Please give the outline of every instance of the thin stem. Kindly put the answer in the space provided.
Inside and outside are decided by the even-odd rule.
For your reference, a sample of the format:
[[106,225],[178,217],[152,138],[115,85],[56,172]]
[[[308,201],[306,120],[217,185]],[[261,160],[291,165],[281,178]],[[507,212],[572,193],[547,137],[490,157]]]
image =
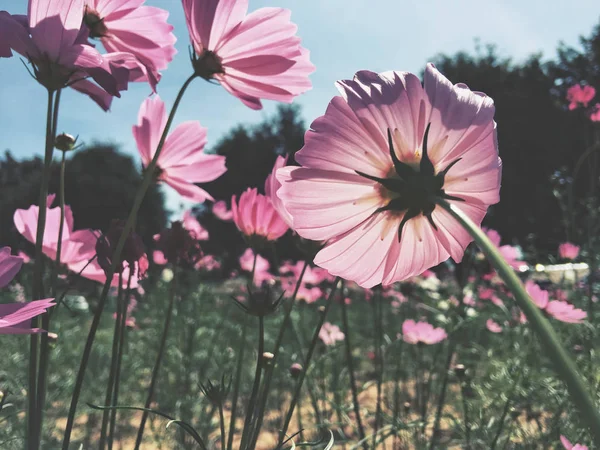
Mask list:
[[[43,251],[43,242],[46,220],[47,195],[53,151],[52,121],[53,117],[54,91],[48,90],[45,151],[44,163],[39,195],[39,208],[36,237],[32,292],[34,301],[43,298],[43,274],[44,270]],[[28,423],[28,449],[39,449],[41,436],[41,416],[38,401],[38,350],[40,338],[38,334],[32,334],[30,340],[29,376],[28,383]],[[31,323],[32,329],[40,326],[38,317],[32,319]]]
[[[113,394],[112,405],[118,406],[119,386],[120,388],[121,370],[122,362],[125,345],[127,315],[127,311],[131,293],[131,283],[134,271],[130,266],[126,292],[121,304],[121,315],[119,319],[120,323],[119,340],[119,345],[115,380]],[[108,445],[108,449],[112,450],[115,434],[117,409],[116,408],[111,411],[110,426],[110,431]]]
[[241,381],[243,362],[246,345],[246,335],[248,322],[248,318],[245,316],[239,351],[235,377],[236,377],[232,399],[231,413],[229,427],[229,432],[227,444],[227,450],[232,450],[233,439],[235,431],[235,426],[237,415],[237,408],[239,392]]
[[561,344],[551,325],[528,295],[522,283],[514,271],[504,260],[497,249],[478,226],[473,223],[470,218],[457,207],[444,200],[439,200],[439,204],[447,211],[469,232],[512,293],[518,305],[522,309],[533,329],[536,333],[549,358],[553,363],[558,374],[566,385],[573,401],[577,405],[583,422],[587,424],[596,442],[600,443],[600,414],[594,402],[577,370],[576,365]]
[[336,277],[330,293],[326,301],[326,304],[316,328],[305,360],[304,369],[300,374],[292,400],[282,428],[280,431],[278,442],[276,449],[280,449],[283,445],[288,428],[293,415],[294,410],[299,398],[302,386],[310,365],[311,359],[319,339],[319,333],[326,318],[327,314],[333,303],[333,299],[341,280],[340,277]]
[[284,318],[278,333],[273,352],[274,357],[271,362],[272,370],[268,371],[265,375],[262,398],[260,400],[260,404],[258,409],[257,422],[254,432],[253,442],[255,443],[261,430],[267,401],[273,374],[275,370],[276,365],[284,335],[291,318],[291,313],[296,301],[297,294],[301,285],[305,272],[308,266],[308,262],[306,260],[299,275],[288,307],[285,312]]
[[256,402],[259,390],[261,378],[263,362],[264,344],[264,317],[259,315],[258,351],[256,367],[254,380],[246,414],[244,426],[242,433],[241,445],[240,448],[245,449],[248,442],[251,438],[252,434],[251,425],[256,409]]
[[177,267],[174,267],[168,305],[157,356],[153,369],[150,384],[148,388],[148,392],[144,408],[146,409],[143,413],[138,430],[136,439],[135,450],[139,450],[140,446],[142,442],[145,425],[149,414],[149,410],[153,400],[155,387],[158,379],[158,376],[164,352],[172,318],[176,295],[178,274]]
[[183,96],[186,90],[189,85],[197,75],[193,74],[185,82],[180,90],[174,103],[168,118],[160,140],[153,158],[146,169],[143,181],[136,195],[132,209],[126,222],[112,258],[112,263],[99,300],[98,306],[91,325],[77,376],[69,410],[62,449],[68,450],[73,426],[75,418],[75,414],[84,379],[85,373],[98,326],[115,271],[118,263],[128,235],[132,230],[138,212],[146,192],[154,178],[154,173],[167,136],[176,112]]
[[[377,444],[377,437],[381,418],[382,410],[381,406],[382,396],[383,372],[382,350],[383,332],[383,323],[381,297],[379,293],[376,293],[372,298],[375,338],[375,364],[377,380],[376,379],[377,387],[377,398],[373,437],[372,444],[372,448],[376,450]],[[343,298],[341,303],[344,303]]]
[[359,435],[359,439],[362,443],[363,450],[368,450],[368,444],[365,438],[365,433],[361,417],[359,400],[358,399],[358,393],[356,383],[354,366],[352,352],[352,347],[350,337],[350,330],[347,309],[344,299],[341,300],[342,322],[344,331],[344,339],[346,358],[346,362],[348,369],[351,390],[353,402],[353,406]]
[[450,373],[450,368],[455,346],[455,341],[451,336],[448,346],[448,350],[445,368],[445,370],[437,406],[429,450],[434,449],[439,434],[439,430],[445,399]]
[[225,449],[226,442],[225,423],[223,407],[223,402],[221,401],[218,406],[220,423],[220,431],[221,449]]
[[469,418],[468,404],[466,396],[466,381],[461,381],[460,385],[460,389],[463,409],[463,415],[465,431],[466,447],[464,447],[468,450],[472,449],[471,448],[471,438]]
[[117,316],[115,320],[114,326],[112,347],[111,356],[111,362],[107,384],[103,414],[99,444],[99,450],[104,450],[107,441],[109,421],[110,417],[110,409],[107,408],[111,406],[111,402],[113,394],[114,382],[117,366],[118,347],[119,343],[120,324],[122,296],[123,292],[122,285],[122,273],[120,273],[118,279],[119,282],[117,300]]

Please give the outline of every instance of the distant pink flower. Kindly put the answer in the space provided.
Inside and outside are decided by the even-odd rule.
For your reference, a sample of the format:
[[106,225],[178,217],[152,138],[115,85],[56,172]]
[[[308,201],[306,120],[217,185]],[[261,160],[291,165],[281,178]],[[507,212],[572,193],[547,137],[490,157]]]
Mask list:
[[596,93],[595,89],[591,86],[587,85],[583,86],[579,84],[570,87],[567,91],[567,100],[570,102],[568,106],[569,110],[574,110],[580,106],[587,107],[589,103],[594,97]]
[[[157,163],[157,179],[163,181],[177,191],[180,195],[200,203],[207,199],[212,200],[212,195],[193,183],[203,183],[215,180],[226,171],[224,156],[207,154],[203,151],[207,141],[205,128],[196,121],[188,121],[179,125],[168,135]],[[138,124],[133,127],[133,132],[144,167],[149,165],[156,152],[160,138],[166,124],[167,118],[164,102],[157,96],[145,100],[141,105],[138,116]]]
[[588,450],[588,447],[584,445],[578,444],[573,445],[565,436],[561,435],[560,438],[562,444],[566,450]]
[[528,280],[525,284],[526,291],[530,296],[533,301],[539,308],[543,310],[547,307],[549,300],[549,292],[542,289],[535,282]]
[[492,319],[488,319],[486,322],[486,327],[490,332],[495,333],[501,333],[503,329],[501,325],[500,325]]
[[286,166],[287,157],[278,156],[271,172],[267,178],[265,184],[265,193],[267,197],[269,197],[275,209],[281,217],[290,228],[293,228],[292,222],[292,218],[286,209],[282,201],[277,194],[278,189],[282,186],[278,179],[277,181],[276,173],[278,169]]
[[233,220],[239,230],[247,237],[258,236],[270,241],[276,240],[285,234],[288,229],[288,226],[279,215],[268,197],[258,193],[257,188],[249,188],[239,196],[239,200],[236,200],[236,196],[232,196],[232,204]]
[[209,235],[208,231],[204,228],[202,226],[198,221],[191,210],[186,210],[183,215],[182,223],[184,228],[190,232],[194,238],[200,241],[205,241],[209,239]]
[[[109,52],[124,52],[131,53],[143,63],[151,71],[154,78],[160,79],[159,71],[166,69],[176,52],[174,45],[176,39],[172,32],[173,26],[167,23],[168,11],[150,6],[143,6],[144,0],[84,0],[84,23],[89,30],[89,36],[100,40],[105,49]],[[147,81],[142,79],[133,79],[130,81]]]
[[576,259],[579,255],[580,247],[568,242],[566,242],[559,245],[559,254],[560,258],[572,260]]
[[215,79],[229,92],[237,97],[247,106],[253,109],[262,109],[261,98],[290,103],[294,97],[310,89],[312,84],[307,76],[315,70],[309,59],[309,52],[300,45],[300,39],[296,35],[297,27],[290,20],[291,11],[279,8],[262,8],[247,15],[248,0],[182,0],[191,41],[195,52],[193,63],[197,74],[206,80]]
[[542,310],[546,312],[549,316],[553,317],[557,320],[568,323],[581,323],[587,316],[586,312],[577,308],[565,301],[549,301],[549,295],[548,291],[543,290],[535,283],[530,280],[526,282],[525,287],[527,292],[531,297],[536,305]]
[[11,249],[8,247],[2,247],[0,250],[0,288],[3,288],[8,285],[20,270],[24,260],[20,257],[11,255]]
[[[85,42],[85,36],[81,31],[84,9],[83,0],[29,0],[26,23],[21,16],[12,16],[4,12],[0,12],[0,40],[4,40],[6,46],[28,59],[38,82],[49,89],[55,90],[70,86],[89,95],[93,99],[103,98],[102,102],[106,102],[106,97],[120,97],[119,91],[126,89],[130,71],[123,63],[124,54],[115,59],[107,58]],[[12,56],[11,52],[0,48],[0,56]]]
[[38,328],[31,328],[30,324],[30,320],[35,317],[45,313],[48,308],[55,306],[54,299],[45,299],[22,303],[18,303],[0,304],[0,334],[28,334],[44,332],[45,331]]
[[22,251],[18,251],[18,255],[23,261],[23,263],[27,264],[31,262],[31,258],[26,253]]
[[204,255],[199,261],[196,265],[196,269],[199,269],[209,271],[217,270],[221,268],[221,263],[212,255]]
[[520,259],[520,251],[515,247],[508,245],[500,245],[501,237],[496,230],[490,229],[484,227],[483,230],[487,236],[498,249],[501,255],[508,264],[513,268],[517,269],[524,263]]
[[592,122],[600,122],[600,103],[597,103],[592,107],[592,111],[590,113],[589,117]]
[[580,309],[576,308],[571,304],[565,301],[550,301],[547,306],[546,311],[549,315],[562,322],[571,323],[582,323],[587,317],[587,313]]
[[233,212],[227,208],[226,202],[221,200],[214,203],[212,209],[213,214],[218,218],[223,221],[232,221],[233,216]]
[[[104,283],[106,279],[104,271],[100,266],[96,257],[96,245],[99,232],[87,229],[83,230],[73,230],[74,224],[71,208],[66,204],[65,209],[65,217],[63,229],[61,255],[60,262],[73,272],[91,280]],[[51,208],[55,195],[49,195],[47,201],[46,221],[42,249],[45,255],[54,261],[57,252],[60,222],[60,207]],[[39,206],[33,205],[26,210],[16,209],[13,218],[17,230],[31,243],[36,243],[36,234],[39,211]],[[118,277],[116,273],[111,285],[118,285]],[[133,277],[132,287],[137,287],[137,276]],[[124,285],[127,281],[128,267],[124,273]]]
[[416,322],[411,319],[407,319],[402,325],[402,336],[404,341],[411,344],[416,344],[421,343],[429,345],[438,343],[446,339],[447,335],[445,331],[441,328],[435,328],[430,324],[426,322]]
[[335,345],[336,342],[344,340],[345,336],[338,326],[328,322],[324,322],[320,330],[318,335],[321,340],[326,346],[330,346]]
[[[267,260],[258,254],[256,256],[256,265],[254,271],[254,280],[256,284],[260,284],[265,281],[269,281],[274,280],[274,276],[269,271],[270,265]],[[247,272],[252,273],[254,262],[254,252],[249,247],[239,259],[241,269]]]
[[459,262],[472,238],[449,214],[435,203],[436,198],[445,198],[458,207],[476,223],[480,224],[489,205],[499,202],[501,164],[497,150],[493,100],[483,94],[470,91],[464,84],[453,85],[431,64],[427,64],[423,86],[416,75],[404,72],[358,72],[354,79],[337,82],[342,97],[334,97],[324,115],[313,122],[305,138],[305,145],[294,157],[303,167],[283,167],[276,174],[283,186],[277,192],[293,219],[295,231],[304,238],[329,242],[316,256],[315,263],[333,274],[356,282],[363,287],[391,284],[420,274],[450,257]]

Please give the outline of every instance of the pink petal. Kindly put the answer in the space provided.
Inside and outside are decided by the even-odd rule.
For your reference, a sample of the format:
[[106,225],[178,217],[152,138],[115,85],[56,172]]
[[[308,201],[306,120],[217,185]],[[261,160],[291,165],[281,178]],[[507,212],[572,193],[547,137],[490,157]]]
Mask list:
[[138,115],[138,124],[133,126],[133,132],[144,166],[149,164],[156,150],[165,125],[167,120],[167,116],[164,104],[158,95],[148,98],[142,103]]
[[9,247],[0,248],[0,288],[4,288],[16,275],[20,270],[24,260],[20,257],[11,255],[11,251]]
[[32,38],[40,50],[45,53],[53,60],[58,60],[63,50],[67,49],[73,45],[79,33],[82,24],[84,7],[83,0],[29,0],[28,10],[29,22]]
[[95,102],[105,111],[109,110],[114,97],[101,88],[99,86],[88,80],[80,80],[70,84],[70,87],[77,91],[89,96]]
[[165,183],[166,183],[174,189],[181,195],[194,201],[201,203],[206,200],[210,200],[214,201],[213,197],[207,192],[203,189],[193,184],[181,179],[171,176],[164,178]]

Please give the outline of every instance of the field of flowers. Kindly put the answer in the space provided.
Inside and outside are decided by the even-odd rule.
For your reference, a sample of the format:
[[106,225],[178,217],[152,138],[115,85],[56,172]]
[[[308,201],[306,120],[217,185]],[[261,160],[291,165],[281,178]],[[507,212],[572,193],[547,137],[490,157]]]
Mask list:
[[[304,145],[292,159],[279,155],[262,187],[249,187],[228,201],[215,201],[207,185],[228,171],[226,156],[205,151],[208,131],[197,121],[179,121],[176,112],[190,84],[205,80],[219,85],[250,109],[262,109],[261,99],[288,103],[311,88],[310,75],[315,69],[287,9],[263,8],[248,13],[248,0],[182,0],[189,34],[191,67],[170,110],[155,91],[162,74],[175,55],[173,27],[167,23],[167,12],[138,0],[30,0],[27,16],[0,11],[0,58],[22,57],[33,79],[47,91],[46,147],[38,203],[9,212],[20,236],[32,246],[27,250],[0,245],[0,449],[293,449],[297,447],[359,449],[591,449],[600,446],[600,386],[596,303],[599,297],[598,143],[593,143],[575,164],[590,171],[588,195],[576,201],[568,182],[553,188],[565,211],[565,240],[541,265],[537,255],[506,243],[497,231],[481,226],[489,208],[501,201],[502,161],[498,146],[494,99],[442,74],[432,63],[426,65],[422,79],[410,72],[362,70],[337,84],[339,93],[306,132]],[[79,149],[78,138],[58,131],[61,92],[72,87],[106,110],[131,82],[148,83],[154,93],[144,100],[131,126],[144,174],[129,216],[112,218],[107,229],[77,229],[77,216],[65,200],[65,167],[68,156]],[[140,234],[140,207],[151,184],[167,184],[184,198],[203,204],[213,219],[235,225],[247,246],[234,271],[224,270],[220,256],[205,251],[215,232],[209,233],[191,208],[146,243]],[[600,120],[600,104],[592,105],[597,92],[582,80],[567,89],[568,108],[591,124]],[[584,239],[572,239],[570,216],[575,202],[586,209]],[[275,244],[285,236],[294,242],[299,259],[281,259]],[[49,192],[54,157],[61,161],[57,192]]]

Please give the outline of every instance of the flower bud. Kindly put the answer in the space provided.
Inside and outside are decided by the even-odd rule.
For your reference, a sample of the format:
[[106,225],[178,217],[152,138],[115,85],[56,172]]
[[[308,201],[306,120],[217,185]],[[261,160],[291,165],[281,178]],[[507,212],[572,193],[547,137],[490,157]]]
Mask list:
[[304,370],[301,364],[297,363],[294,363],[290,366],[289,371],[290,375],[294,378],[297,378],[302,372]]
[[454,367],[454,372],[457,377],[459,380],[463,380],[466,374],[466,368],[463,364],[459,364]]
[[162,231],[159,235],[157,241],[157,247],[168,261],[172,263],[192,267],[199,261],[202,256],[202,252],[198,241],[183,225],[182,221],[176,221],[171,224],[171,227]]
[[67,133],[63,133],[56,136],[54,144],[55,148],[64,152],[74,150],[76,145],[77,140],[78,139]]
[[266,365],[270,364],[274,358],[274,354],[270,352],[264,352],[262,355],[263,363]]
[[249,285],[247,285],[247,297],[246,301],[242,302],[234,298],[235,303],[242,308],[248,314],[259,317],[264,317],[274,313],[280,304],[283,298],[283,292],[277,297],[271,286],[268,283],[259,288],[253,288]]

